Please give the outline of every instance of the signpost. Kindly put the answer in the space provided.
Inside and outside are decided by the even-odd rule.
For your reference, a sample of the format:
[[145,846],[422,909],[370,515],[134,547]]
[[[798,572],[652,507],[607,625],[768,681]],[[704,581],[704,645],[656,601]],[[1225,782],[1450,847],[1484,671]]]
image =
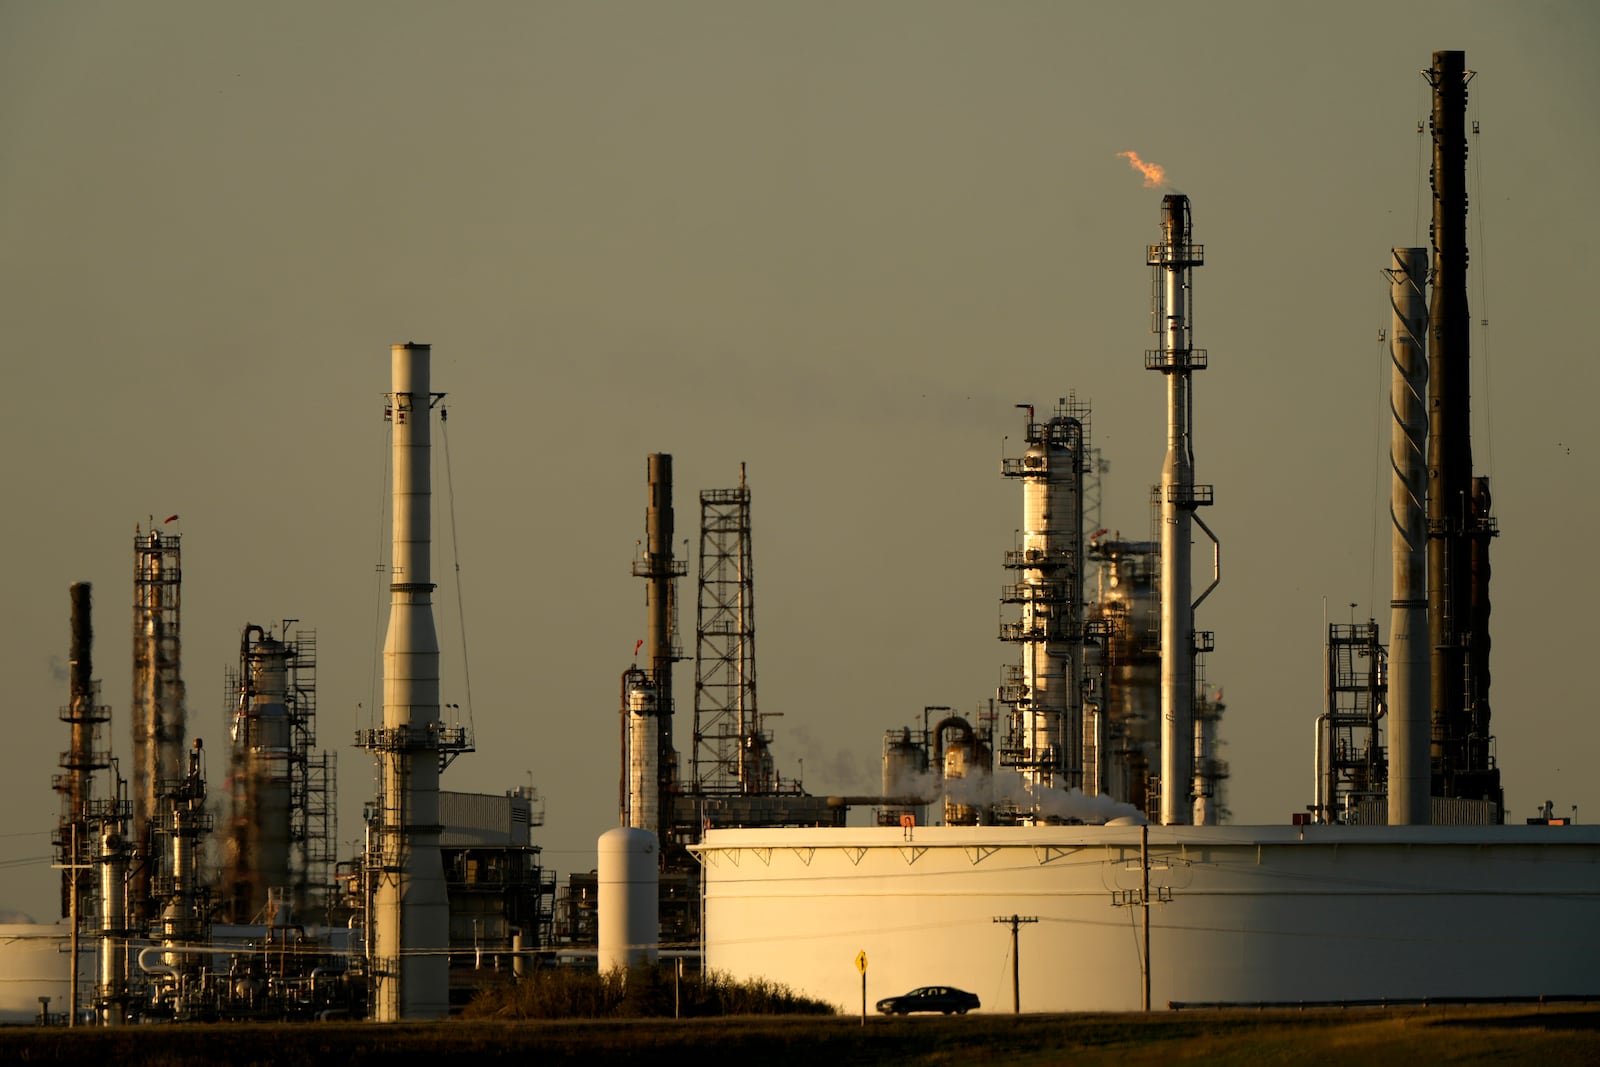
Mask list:
[[868,962],[865,951],[861,950],[855,959],[856,967],[861,976],[862,992],[862,1026],[865,1027],[867,1004],[867,990],[866,977]]

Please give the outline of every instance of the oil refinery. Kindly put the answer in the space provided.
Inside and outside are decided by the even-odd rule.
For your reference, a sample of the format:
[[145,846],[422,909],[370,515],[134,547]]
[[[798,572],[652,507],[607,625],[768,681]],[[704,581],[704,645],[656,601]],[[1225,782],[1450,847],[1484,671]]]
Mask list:
[[1207,263],[1187,195],[1166,191],[1144,259],[1152,274],[1151,347],[1142,361],[1162,382],[1166,451],[1141,534],[1104,526],[1091,406],[1071,393],[1042,408],[1022,402],[1021,448],[1001,457],[999,475],[1021,491],[1015,543],[951,568],[1000,570],[1000,683],[971,710],[924,704],[916,721],[885,722],[877,791],[814,792],[782,767],[781,745],[758,699],[753,490],[741,464],[736,485],[700,490],[694,605],[680,602],[692,561],[679,555],[672,454],[645,456],[645,527],[631,574],[644,580],[644,634],[614,683],[616,744],[591,770],[616,786],[616,826],[562,879],[535,843],[544,803],[532,785],[489,794],[450,789],[450,765],[484,739],[443,697],[435,599],[433,432],[448,416],[427,343],[394,344],[383,414],[390,478],[381,720],[354,732],[375,771],[355,854],[340,855],[337,755],[318,747],[318,633],[300,619],[240,623],[238,662],[225,679],[226,737],[201,736],[183,671],[183,536],[156,520],[135,528],[129,773],[108,747],[118,720],[94,675],[93,590],[70,585],[70,666],[54,840],[63,922],[0,926],[0,1021],[103,1025],[188,1020],[368,1018],[380,1022],[444,1018],[485,984],[517,981],[537,966],[625,967],[671,954],[734,977],[775,981],[848,1011],[870,958],[875,989],[946,982],[989,990],[999,975],[973,973],[973,945],[1000,945],[1009,915],[1023,1011],[1131,1011],[1164,1005],[1247,1005],[1600,995],[1589,974],[1600,947],[1600,832],[1545,813],[1515,826],[1501,784],[1490,711],[1490,549],[1497,532],[1487,478],[1474,472],[1469,424],[1465,55],[1441,50],[1425,75],[1432,96],[1432,247],[1389,250],[1392,588],[1386,642],[1378,621],[1327,624],[1322,713],[1307,718],[1309,786],[1287,825],[1230,824],[1225,701],[1205,669],[1217,641],[1200,609],[1223,581],[1247,581],[1205,516],[1227,510],[1197,464],[1195,412],[1227,400],[1200,396],[1195,377],[1211,364],[1195,333],[1196,270]]
[[[1554,817],[1550,804],[1525,826],[1508,825],[1489,711],[1489,547],[1496,532],[1486,478],[1473,476],[1467,414],[1466,69],[1462,52],[1438,52],[1426,76],[1433,93],[1433,249],[1392,250],[1392,658],[1374,622],[1328,626],[1324,713],[1315,718],[1314,802],[1288,826],[1216,826],[1224,768],[1214,754],[1221,701],[1207,702],[1201,658],[1215,643],[1195,613],[1221,577],[1218,541],[1196,512],[1213,501],[1212,487],[1194,482],[1192,372],[1209,364],[1190,336],[1191,270],[1205,261],[1192,237],[1187,197],[1163,198],[1160,241],[1147,251],[1155,273],[1153,327],[1164,343],[1144,358],[1167,382],[1167,454],[1153,503],[1159,535],[1146,544],[1104,543],[1102,577],[1120,587],[1126,562],[1159,560],[1157,639],[1126,644],[1115,637],[1156,606],[1104,598],[1081,629],[1075,599],[1081,534],[1082,416],[1069,408],[1027,433],[1030,449],[1016,469],[1026,474],[1022,585],[1007,591],[1024,609],[1014,636],[1026,650],[1009,702],[1018,708],[1007,745],[1035,802],[1020,810],[996,803],[971,827],[906,820],[897,829],[712,830],[696,852],[705,863],[705,965],[740,976],[764,976],[846,1007],[856,986],[844,963],[860,952],[883,963],[885,989],[935,981],[988,983],[969,969],[974,944],[1001,939],[994,925],[1029,912],[1029,938],[1015,949],[1025,1010],[1147,1010],[1153,1005],[1248,1005],[1592,996],[1600,833]],[[1051,819],[1037,798],[1049,772],[1136,807],[1121,817]],[[1159,697],[1119,695],[1142,651],[1159,659]],[[1212,579],[1196,595],[1189,571],[1191,522],[1212,542]],[[1046,499],[1047,471],[1065,464],[1070,488]],[[1145,721],[1159,712],[1159,742]]]

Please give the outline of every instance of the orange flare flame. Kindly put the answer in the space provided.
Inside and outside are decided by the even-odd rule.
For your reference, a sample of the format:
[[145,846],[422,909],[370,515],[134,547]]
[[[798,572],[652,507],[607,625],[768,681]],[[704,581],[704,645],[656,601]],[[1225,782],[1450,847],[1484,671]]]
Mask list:
[[1126,158],[1132,168],[1140,172],[1144,178],[1144,188],[1157,188],[1163,186],[1166,181],[1164,168],[1158,164],[1143,161],[1135,151],[1124,151],[1116,154],[1120,158]]

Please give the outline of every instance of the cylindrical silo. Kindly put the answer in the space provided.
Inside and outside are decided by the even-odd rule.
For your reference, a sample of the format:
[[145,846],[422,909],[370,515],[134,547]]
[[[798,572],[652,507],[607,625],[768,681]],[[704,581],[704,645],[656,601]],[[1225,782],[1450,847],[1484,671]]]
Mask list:
[[655,962],[659,953],[659,867],[657,839],[653,833],[630,827],[619,827],[601,835],[598,841],[597,888],[597,965],[601,972],[629,968],[638,964]]

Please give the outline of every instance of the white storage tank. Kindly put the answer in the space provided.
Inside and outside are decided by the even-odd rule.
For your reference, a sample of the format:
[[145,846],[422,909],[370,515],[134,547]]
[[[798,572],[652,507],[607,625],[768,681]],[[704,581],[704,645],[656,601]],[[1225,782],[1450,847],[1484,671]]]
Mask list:
[[601,836],[598,842],[597,888],[598,932],[598,967],[602,972],[656,961],[659,953],[659,850],[656,836],[648,831],[627,827],[618,827]]
[[[70,1003],[70,933],[66,923],[44,924],[28,922],[7,922],[0,925],[0,1024],[33,1024],[39,1021],[40,997],[50,997],[48,1009],[52,1016],[68,1013]],[[96,971],[95,940],[84,936],[80,941],[80,1010],[91,1006]],[[19,917],[17,912],[9,912],[4,917]]]
[[860,1001],[860,979],[850,961],[866,951],[874,990],[896,993],[931,982],[956,984],[979,995],[987,1009],[1009,1009],[1012,996],[1012,940],[994,916],[1034,915],[1018,952],[1022,1012],[1135,1011],[1141,1006],[1138,894],[1149,863],[1150,961],[1151,1002],[1244,1004],[1595,995],[1595,960],[1600,958],[1600,826],[1482,826],[1151,827],[1143,849],[1139,825],[917,827],[913,843],[896,827],[711,829],[693,850],[703,862],[705,966],[739,980],[765,979],[852,1012]]

